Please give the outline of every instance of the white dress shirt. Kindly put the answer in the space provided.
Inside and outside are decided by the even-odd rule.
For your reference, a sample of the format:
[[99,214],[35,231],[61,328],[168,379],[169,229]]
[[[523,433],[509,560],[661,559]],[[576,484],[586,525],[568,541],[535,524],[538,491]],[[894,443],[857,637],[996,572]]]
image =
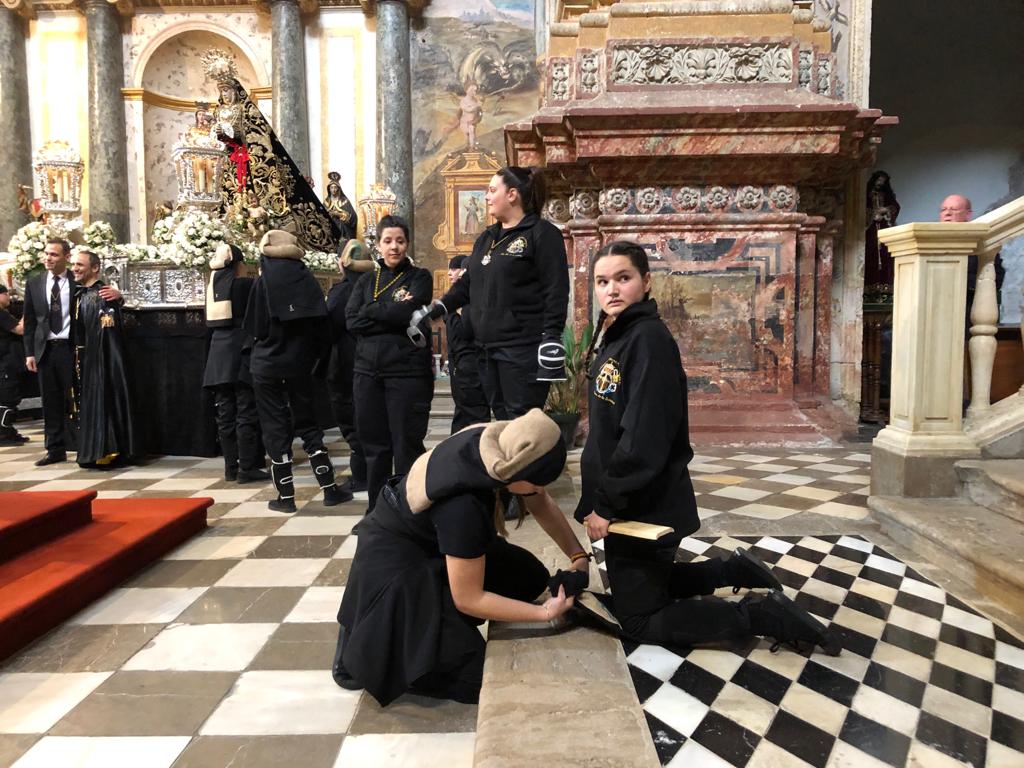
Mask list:
[[48,271],[45,283],[45,300],[48,308],[47,319],[48,315],[54,280],[58,280],[60,285],[61,307],[63,323],[60,333],[48,332],[47,340],[60,339],[69,339],[71,322],[70,315],[70,306],[71,302],[69,273],[66,269],[62,274],[56,277]]

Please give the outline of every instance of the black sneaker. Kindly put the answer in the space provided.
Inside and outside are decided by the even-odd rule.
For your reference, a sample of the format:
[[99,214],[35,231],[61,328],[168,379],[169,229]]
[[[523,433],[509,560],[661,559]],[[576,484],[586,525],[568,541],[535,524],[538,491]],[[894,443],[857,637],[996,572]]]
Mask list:
[[324,488],[324,498],[323,502],[324,506],[333,506],[350,501],[354,498],[352,492],[345,488],[336,485]]
[[273,511],[287,513],[292,513],[296,512],[297,508],[295,504],[294,499],[290,498],[286,499],[278,498],[268,502],[268,508]]
[[253,482],[264,482],[272,480],[269,472],[261,469],[254,469],[252,470],[239,470],[237,474],[237,482],[240,484],[245,484]]
[[361,480],[357,480],[350,477],[348,482],[349,488],[353,493],[358,492],[363,492],[368,490],[368,485],[365,479]]
[[237,481],[238,477],[238,471],[237,467],[231,469],[226,468],[224,474],[224,480],[228,482],[233,482]]
[[764,588],[782,591],[782,585],[767,566],[755,555],[743,548],[737,548],[725,564],[725,571],[735,594],[739,592],[741,588]]
[[775,640],[770,650],[774,653],[783,644],[787,644],[799,653],[809,656],[815,646],[820,646],[828,656],[838,656],[843,648],[839,639],[801,607],[797,605],[780,591],[773,591],[765,595],[750,593],[739,603],[746,607],[752,634],[771,637]]

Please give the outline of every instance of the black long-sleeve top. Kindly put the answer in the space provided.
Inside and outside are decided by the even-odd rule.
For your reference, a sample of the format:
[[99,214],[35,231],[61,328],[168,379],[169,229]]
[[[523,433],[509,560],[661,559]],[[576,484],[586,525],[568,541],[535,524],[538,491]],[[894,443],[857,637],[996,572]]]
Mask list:
[[[357,338],[354,370],[358,373],[399,377],[432,376],[432,360],[430,343],[425,348],[416,347],[406,334],[413,312],[432,300],[433,285],[430,273],[403,260],[393,271],[381,263],[379,269],[363,274],[354,286],[345,311],[347,330]],[[420,327],[426,338],[430,339],[430,325],[425,320]]]
[[568,264],[563,237],[557,227],[534,214],[526,215],[515,227],[505,230],[498,223],[489,227],[478,238],[466,263],[466,271],[441,300],[449,313],[467,305],[477,344],[484,347],[537,346],[546,338],[560,339],[566,322],[569,291]]
[[592,511],[607,519],[634,520],[673,527],[677,537],[689,535],[700,527],[695,498],[687,466],[693,455],[688,433],[687,385],[677,344],[659,316],[655,300],[648,299],[626,308],[606,331],[598,353],[590,366],[589,433],[581,460],[582,492],[575,516],[580,521]]

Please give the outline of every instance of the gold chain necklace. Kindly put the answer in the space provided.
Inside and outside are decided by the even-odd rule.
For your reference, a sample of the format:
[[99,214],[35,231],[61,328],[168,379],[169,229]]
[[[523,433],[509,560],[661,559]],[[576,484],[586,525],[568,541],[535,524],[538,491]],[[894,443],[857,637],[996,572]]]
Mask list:
[[489,246],[484,257],[481,260],[481,264],[485,266],[490,263],[493,252],[504,242],[513,236],[514,232],[510,232],[509,234],[493,243]]
[[373,294],[373,299],[376,300],[393,285],[404,275],[405,270],[400,271],[395,277],[382,288],[381,289],[379,283],[380,275],[383,270],[382,268],[376,270]]

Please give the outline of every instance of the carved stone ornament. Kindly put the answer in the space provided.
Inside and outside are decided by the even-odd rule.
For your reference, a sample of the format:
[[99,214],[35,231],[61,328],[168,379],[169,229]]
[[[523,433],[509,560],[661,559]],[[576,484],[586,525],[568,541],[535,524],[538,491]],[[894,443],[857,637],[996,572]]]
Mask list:
[[832,90],[832,84],[833,62],[831,56],[820,56],[818,59],[817,84],[817,93],[824,95],[830,95]]
[[582,94],[594,94],[599,91],[600,81],[600,59],[601,51],[589,51],[581,54],[579,62],[579,89]]
[[776,185],[769,190],[768,195],[768,199],[772,207],[778,211],[790,211],[795,210],[797,203],[797,195],[796,191],[793,187],[785,185]]
[[710,209],[720,211],[728,208],[733,201],[733,196],[729,189],[722,186],[712,186],[705,191],[703,197],[704,204]]
[[736,205],[742,211],[746,212],[757,211],[762,207],[763,195],[761,188],[747,185],[739,188],[736,195]]
[[657,213],[661,210],[663,203],[662,191],[658,188],[652,187],[648,187],[637,190],[635,198],[637,210],[643,214],[652,214]]
[[680,188],[674,193],[672,198],[674,207],[680,212],[685,213],[690,213],[699,210],[701,201],[701,189],[694,187],[685,186]]
[[812,76],[813,53],[813,49],[802,49],[799,51],[798,64],[798,85],[802,88],[810,89]]
[[630,195],[628,190],[620,188],[613,188],[604,190],[600,193],[599,202],[601,213],[614,215],[623,213],[628,210],[630,203]]
[[598,195],[595,191],[588,190],[576,191],[571,197],[569,204],[570,213],[574,219],[591,219],[596,218],[600,211]]
[[570,208],[569,201],[563,197],[553,197],[546,202],[545,209],[545,217],[550,220],[559,223],[564,223],[570,218]]
[[551,99],[554,101],[567,101],[569,98],[569,81],[571,69],[571,65],[568,59],[561,58],[557,59],[552,59],[550,63],[551,79]]
[[793,52],[788,42],[762,44],[680,44],[646,45],[630,44],[618,46],[613,50],[610,83],[617,85],[682,85],[716,83],[791,83],[794,77]]

